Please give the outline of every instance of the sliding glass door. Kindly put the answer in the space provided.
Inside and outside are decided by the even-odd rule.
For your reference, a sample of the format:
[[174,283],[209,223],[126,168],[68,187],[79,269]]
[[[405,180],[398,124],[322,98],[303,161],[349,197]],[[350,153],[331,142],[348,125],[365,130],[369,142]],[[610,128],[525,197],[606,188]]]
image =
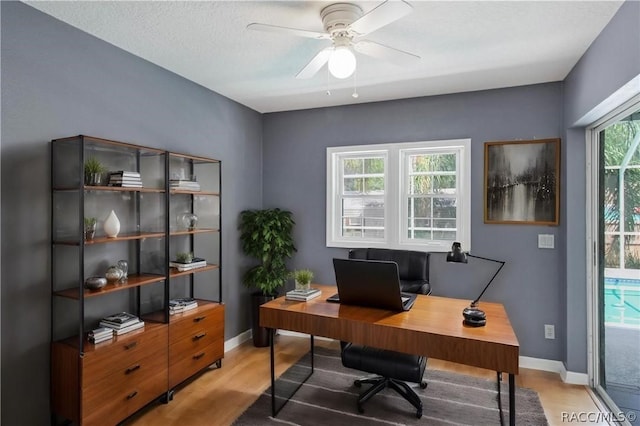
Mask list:
[[596,128],[592,132],[593,181],[591,228],[594,232],[594,265],[591,282],[592,288],[591,315],[593,319],[593,344],[591,380],[595,391],[609,407],[613,413],[621,413],[632,424],[640,424],[636,416],[640,414],[640,148],[640,108],[636,105],[631,109],[627,109]]

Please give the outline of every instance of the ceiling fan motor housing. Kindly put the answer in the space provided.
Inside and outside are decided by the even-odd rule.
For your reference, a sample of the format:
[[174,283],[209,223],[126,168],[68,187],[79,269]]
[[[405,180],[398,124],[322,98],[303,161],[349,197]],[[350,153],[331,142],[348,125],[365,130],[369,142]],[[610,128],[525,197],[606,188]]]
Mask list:
[[347,27],[358,19],[363,15],[362,9],[355,4],[345,3],[337,3],[328,6],[321,10],[321,16],[325,30],[331,35],[332,40],[337,41],[341,39],[345,39],[349,40],[355,36]]

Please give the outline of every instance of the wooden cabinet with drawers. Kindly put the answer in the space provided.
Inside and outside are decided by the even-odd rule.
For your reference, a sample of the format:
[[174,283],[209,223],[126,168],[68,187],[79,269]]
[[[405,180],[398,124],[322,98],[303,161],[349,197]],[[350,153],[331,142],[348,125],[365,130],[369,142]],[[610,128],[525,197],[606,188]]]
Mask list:
[[[220,213],[221,163],[213,159],[176,153],[133,144],[80,135],[51,141],[51,284],[52,288],[51,399],[52,419],[57,422],[64,419],[80,425],[116,425],[154,400],[171,401],[174,387],[211,365],[220,367],[224,352],[224,306],[222,302]],[[98,344],[90,343],[88,333],[98,327],[101,318],[119,312],[130,312],[144,321],[144,327]],[[128,277],[95,290],[83,286],[88,277],[104,276],[108,267],[123,260],[128,264]],[[86,176],[86,163],[97,160],[108,171],[120,176],[139,176],[139,181],[124,186],[104,172],[102,177]],[[169,264],[185,251],[206,259],[206,265],[196,269],[178,270]],[[175,298],[197,299],[197,308],[173,315],[169,302]],[[111,210],[119,217],[119,233],[107,236],[104,221]],[[99,223],[91,239],[86,235],[85,222],[92,217]],[[175,181],[192,182],[185,187],[174,185]]]

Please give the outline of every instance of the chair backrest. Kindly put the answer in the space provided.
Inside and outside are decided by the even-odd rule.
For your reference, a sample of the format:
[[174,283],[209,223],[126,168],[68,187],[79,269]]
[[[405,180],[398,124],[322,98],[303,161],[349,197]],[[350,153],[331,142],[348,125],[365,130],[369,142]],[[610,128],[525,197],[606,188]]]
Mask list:
[[368,248],[359,248],[349,250],[349,259],[356,259],[393,261],[398,264],[399,276],[401,280],[410,281],[429,281],[429,259],[430,253],[418,251],[390,249]]

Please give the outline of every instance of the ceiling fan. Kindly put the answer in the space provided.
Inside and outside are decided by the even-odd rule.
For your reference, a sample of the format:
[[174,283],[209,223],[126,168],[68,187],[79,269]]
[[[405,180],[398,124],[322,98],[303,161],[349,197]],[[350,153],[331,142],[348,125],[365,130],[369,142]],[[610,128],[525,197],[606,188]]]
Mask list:
[[320,14],[325,32],[321,32],[257,23],[252,23],[247,26],[248,29],[261,31],[286,33],[298,36],[322,40],[332,40],[332,45],[319,51],[303,69],[295,76],[299,79],[307,79],[312,77],[328,62],[329,71],[337,78],[346,78],[352,75],[356,66],[356,59],[353,51],[375,58],[384,60],[404,67],[421,58],[419,56],[375,42],[363,39],[363,37],[409,14],[413,10],[412,6],[403,0],[387,0],[380,4],[368,13],[364,14],[361,8],[355,4],[349,3],[338,3],[329,5],[322,9]]

